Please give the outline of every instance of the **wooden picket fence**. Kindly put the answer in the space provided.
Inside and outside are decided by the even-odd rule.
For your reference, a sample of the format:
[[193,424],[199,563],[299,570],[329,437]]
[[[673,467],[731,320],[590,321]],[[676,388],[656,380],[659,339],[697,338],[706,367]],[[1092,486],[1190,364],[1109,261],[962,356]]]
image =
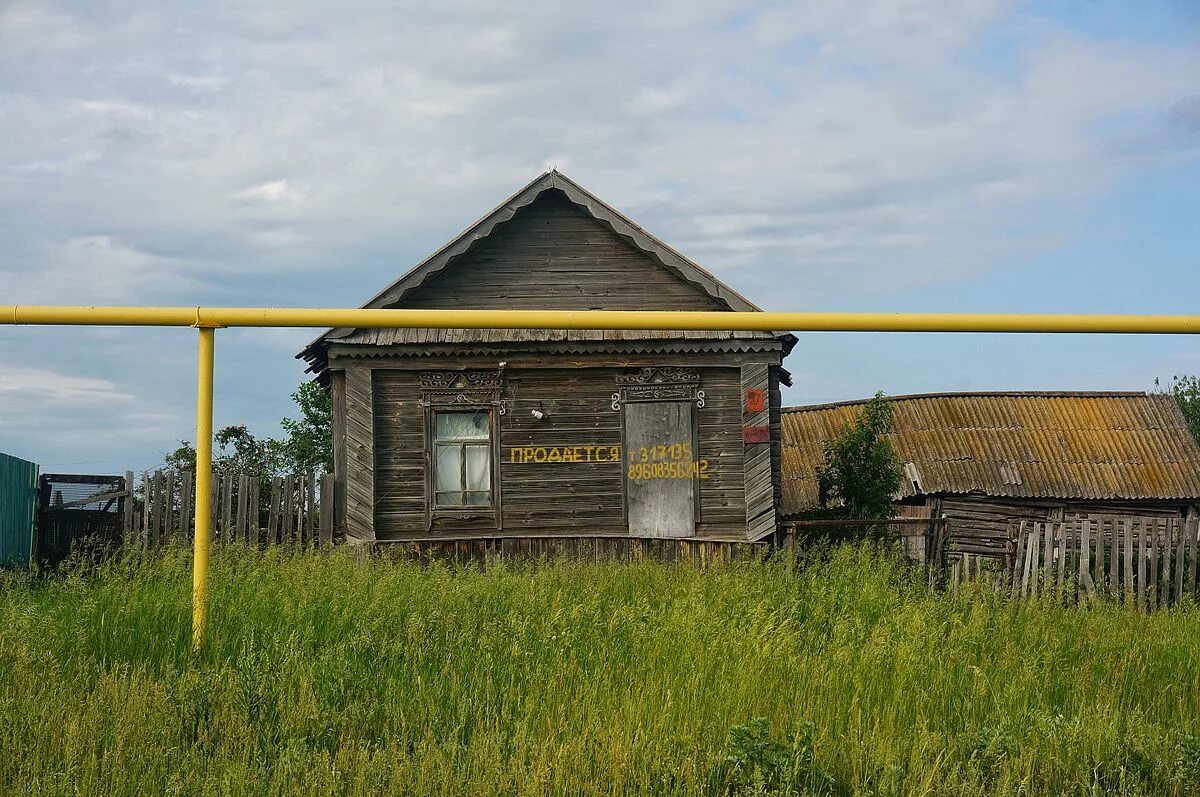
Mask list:
[[[273,477],[264,483],[259,478],[242,473],[214,471],[211,488],[212,540],[221,543],[239,542],[258,546],[287,545],[301,549],[327,547],[334,542],[334,482],[331,474],[304,474]],[[195,482],[193,471],[157,470],[141,474],[141,488],[136,488],[132,472],[126,472],[126,484],[131,486],[136,500],[129,503],[124,522],[124,540],[148,549],[175,541],[193,539],[195,526],[193,514]]]
[[1063,522],[1020,522],[1014,529],[1013,548],[1002,567],[991,567],[980,557],[967,554],[951,557],[947,563],[947,579],[954,592],[966,580],[990,580],[1013,600],[1053,596],[1069,603],[1103,597],[1148,611],[1164,608],[1197,598],[1200,537],[1200,521],[1194,519],[1123,516],[1097,516]]

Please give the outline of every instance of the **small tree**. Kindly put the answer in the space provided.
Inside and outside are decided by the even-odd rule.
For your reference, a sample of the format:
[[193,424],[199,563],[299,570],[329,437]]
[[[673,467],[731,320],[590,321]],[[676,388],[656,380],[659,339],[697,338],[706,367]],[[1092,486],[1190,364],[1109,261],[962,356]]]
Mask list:
[[274,441],[278,456],[285,468],[293,472],[305,472],[311,470],[332,471],[333,465],[331,422],[331,398],[329,392],[318,383],[310,381],[302,384],[292,396],[300,411],[300,419],[284,418],[280,424],[288,436],[280,441]]
[[1172,395],[1180,408],[1190,431],[1196,440],[1200,442],[1200,377],[1185,375],[1177,375],[1172,377],[1169,386],[1164,387],[1158,379],[1155,380],[1155,391]]
[[894,513],[893,498],[902,484],[902,469],[891,444],[885,437],[892,429],[892,407],[881,392],[867,402],[853,424],[846,423],[836,436],[824,444],[824,464],[817,469],[819,504],[824,511],[848,519],[889,519]]
[[[279,444],[271,439],[260,440],[253,435],[245,425],[231,425],[219,429],[213,436],[213,463],[216,470],[225,470],[261,476],[273,474],[279,470],[279,456],[275,450]],[[196,449],[190,441],[180,441],[180,446],[165,456],[164,463],[168,468],[194,470],[196,462]]]
[[[224,426],[213,435],[213,457],[215,469],[243,473],[265,479],[277,474],[316,471],[332,472],[331,403],[328,392],[315,382],[305,382],[292,395],[300,410],[300,419],[282,418],[281,425],[287,435],[282,439],[256,438],[245,425]],[[180,441],[179,447],[165,455],[165,464],[168,468],[194,470],[196,462],[196,449],[189,441]]]

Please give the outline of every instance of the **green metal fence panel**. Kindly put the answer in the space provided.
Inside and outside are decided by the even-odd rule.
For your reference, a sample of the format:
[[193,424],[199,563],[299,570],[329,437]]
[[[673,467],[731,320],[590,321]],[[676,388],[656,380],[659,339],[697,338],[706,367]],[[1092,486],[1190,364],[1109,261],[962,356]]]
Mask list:
[[0,566],[23,567],[31,564],[37,501],[38,464],[0,453]]

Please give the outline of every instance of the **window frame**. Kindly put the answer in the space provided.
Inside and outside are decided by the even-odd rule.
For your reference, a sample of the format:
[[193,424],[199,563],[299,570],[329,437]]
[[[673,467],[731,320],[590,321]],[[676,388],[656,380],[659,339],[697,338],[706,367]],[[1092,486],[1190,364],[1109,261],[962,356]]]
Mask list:
[[[497,447],[496,413],[491,405],[461,405],[430,407],[427,414],[427,460],[429,464],[427,483],[427,506],[431,515],[465,515],[496,512],[498,507],[497,473],[496,451]],[[437,457],[438,448],[444,444],[458,447],[460,468],[459,478],[463,488],[460,492],[466,501],[466,493],[480,493],[484,491],[466,490],[466,449],[470,447],[485,449],[487,453],[488,483],[486,503],[470,504],[465,503],[443,504],[438,502],[439,493],[456,492],[437,489],[438,470]],[[452,439],[446,442],[440,441],[437,434],[437,415],[442,414],[472,415],[485,412],[488,423],[488,438],[470,438]]]

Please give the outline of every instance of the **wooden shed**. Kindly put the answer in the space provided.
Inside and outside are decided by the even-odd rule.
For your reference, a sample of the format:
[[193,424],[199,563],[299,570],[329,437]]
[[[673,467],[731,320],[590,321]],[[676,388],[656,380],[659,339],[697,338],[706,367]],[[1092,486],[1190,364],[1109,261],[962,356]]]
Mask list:
[[431,308],[727,311],[731,322],[727,331],[332,329],[299,354],[332,392],[338,513],[348,539],[359,543],[517,537],[637,537],[732,541],[760,540],[775,530],[779,500],[780,383],[788,379],[781,362],[796,341],[792,334],[737,331],[737,314],[760,311],[755,305],[562,174],[552,170],[538,177],[365,304],[369,308]]
[[[890,439],[905,472],[904,483],[897,500],[904,515],[949,518],[950,551],[1000,557],[1007,551],[1016,521],[1071,520],[1093,516],[1185,516],[1200,499],[1200,450],[1172,396],[1134,392],[992,392],[892,396],[893,432]],[[816,468],[823,462],[823,444],[855,418],[866,400],[783,409],[782,515],[796,517],[817,506]]]

